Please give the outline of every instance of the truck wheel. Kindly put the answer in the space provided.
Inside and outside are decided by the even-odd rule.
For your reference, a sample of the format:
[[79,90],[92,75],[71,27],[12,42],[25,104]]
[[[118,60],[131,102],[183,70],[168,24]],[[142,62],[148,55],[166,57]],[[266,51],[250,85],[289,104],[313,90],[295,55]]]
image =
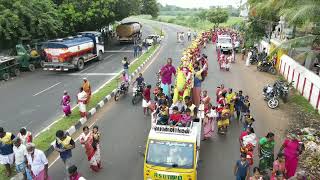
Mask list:
[[28,71],[34,72],[35,71],[35,67],[34,64],[29,64],[28,69],[30,70]]
[[3,80],[8,81],[10,77],[9,73],[4,73],[2,76]]
[[45,61],[43,60],[42,59],[39,63],[40,67],[43,68],[44,68],[44,65]]
[[102,54],[103,54],[101,50],[100,49],[99,54],[97,58],[98,61],[100,61],[104,58],[102,58]]
[[78,70],[82,70],[84,67],[84,60],[83,59],[79,59],[77,63],[77,68]]
[[21,73],[19,69],[18,68],[14,70],[14,75],[16,76],[20,76]]

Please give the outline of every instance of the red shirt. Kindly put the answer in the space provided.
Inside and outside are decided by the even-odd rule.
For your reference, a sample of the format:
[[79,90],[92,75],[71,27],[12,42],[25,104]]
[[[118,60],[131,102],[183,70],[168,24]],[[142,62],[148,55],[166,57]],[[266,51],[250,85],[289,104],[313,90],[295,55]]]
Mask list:
[[170,120],[172,120],[176,122],[179,122],[180,121],[182,117],[181,118],[181,114],[177,113],[179,114],[171,114],[170,116]]
[[151,100],[150,93],[150,89],[148,88],[146,88],[143,93],[143,95],[146,101],[150,101]]

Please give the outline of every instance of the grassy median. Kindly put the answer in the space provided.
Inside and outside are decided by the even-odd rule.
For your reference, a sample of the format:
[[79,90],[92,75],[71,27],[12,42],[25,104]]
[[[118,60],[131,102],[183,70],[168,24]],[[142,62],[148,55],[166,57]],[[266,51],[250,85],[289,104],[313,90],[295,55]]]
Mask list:
[[[34,139],[34,143],[36,144],[36,148],[44,151],[48,149],[51,145],[51,144],[55,139],[55,134],[57,130],[64,130],[64,131],[70,128],[71,126],[76,124],[79,120],[80,118],[79,109],[78,107],[73,110],[72,109],[72,114],[68,117],[62,117],[48,129],[42,133]],[[94,107],[109,94],[118,86],[118,80],[119,76],[115,78],[94,94],[92,96],[89,105],[87,106],[87,110],[89,110]],[[129,70],[130,73],[134,72],[143,62],[145,62],[148,57],[156,50],[159,45],[158,45],[150,47],[144,54],[142,54],[136,61],[130,65]],[[0,180],[9,180],[10,178],[4,176],[5,172],[4,170],[4,166],[0,165]]]

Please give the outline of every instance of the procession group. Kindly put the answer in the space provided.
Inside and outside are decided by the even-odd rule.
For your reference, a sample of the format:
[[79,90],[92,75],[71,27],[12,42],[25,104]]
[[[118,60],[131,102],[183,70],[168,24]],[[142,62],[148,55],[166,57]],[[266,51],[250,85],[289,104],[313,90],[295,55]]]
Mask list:
[[[237,180],[245,180],[249,179],[253,180],[268,179],[274,180],[297,179],[302,180],[304,177],[301,172],[296,173],[299,158],[302,148],[300,142],[295,135],[297,132],[291,133],[284,142],[274,161],[275,152],[274,147],[275,146],[274,133],[270,132],[264,137],[258,139],[254,131],[254,124],[255,120],[251,112],[251,105],[249,95],[244,95],[242,90],[236,92],[231,88],[226,88],[223,83],[217,89],[215,93],[202,89],[202,83],[206,82],[210,60],[202,51],[211,40],[213,44],[218,34],[229,33],[232,37],[237,35],[233,30],[220,28],[199,34],[192,42],[189,48],[184,51],[178,66],[174,67],[172,64],[172,59],[168,58],[167,63],[161,68],[159,73],[161,83],[157,84],[152,91],[150,84],[143,89],[143,95],[142,106],[146,116],[149,110],[156,113],[159,124],[174,126],[189,126],[191,122],[197,115],[200,104],[204,105],[205,117],[203,123],[203,140],[209,140],[214,134],[217,125],[218,134],[224,136],[228,135],[228,127],[237,121],[243,123],[243,130],[239,136],[239,154],[240,160],[236,161],[234,171]],[[42,180],[51,179],[48,175],[48,161],[43,151],[39,150],[32,141],[32,134],[23,127],[17,136],[12,133],[6,131],[0,126],[0,163],[6,167],[7,177],[11,176],[11,165],[15,164],[16,172],[21,173],[25,179]],[[89,166],[94,172],[99,172],[102,168],[100,152],[100,140],[101,134],[97,125],[90,130],[88,126],[83,126],[83,132],[78,139],[85,150]],[[54,146],[65,166],[66,179],[75,180],[85,180],[78,171],[76,166],[71,164],[72,151],[75,147],[75,142],[65,131],[59,130],[56,133],[56,140]],[[89,81],[84,77],[83,83],[77,96],[77,102],[79,106],[79,112],[82,118],[86,118],[87,114],[86,106],[90,102],[91,92],[91,87]],[[61,103],[62,108],[65,116],[71,116],[71,98],[65,90]],[[123,61],[124,75],[128,78],[129,61],[125,57]],[[256,149],[259,155],[259,167],[254,167],[251,174],[251,168],[255,164],[253,161]],[[141,73],[133,82],[141,85],[144,79]],[[221,59],[221,53],[218,58],[220,64],[226,63],[228,58]],[[235,54],[229,56],[235,59]],[[227,69],[228,66],[219,66]],[[122,81],[129,81],[127,78]],[[152,101],[152,93],[154,97]],[[215,100],[211,97],[215,96]]]

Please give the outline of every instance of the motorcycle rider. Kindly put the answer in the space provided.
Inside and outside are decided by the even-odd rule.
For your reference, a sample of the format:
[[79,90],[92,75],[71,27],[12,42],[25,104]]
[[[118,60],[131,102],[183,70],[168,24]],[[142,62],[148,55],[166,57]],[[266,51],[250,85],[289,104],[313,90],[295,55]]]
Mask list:
[[144,87],[144,79],[141,72],[140,74],[139,72],[139,75],[136,79],[132,84],[132,86],[136,85],[134,84],[137,83],[137,87],[140,92],[142,92]]
[[121,82],[121,86],[125,88],[128,88],[129,86],[129,79],[127,73],[124,71],[123,70],[121,77],[120,75]]

